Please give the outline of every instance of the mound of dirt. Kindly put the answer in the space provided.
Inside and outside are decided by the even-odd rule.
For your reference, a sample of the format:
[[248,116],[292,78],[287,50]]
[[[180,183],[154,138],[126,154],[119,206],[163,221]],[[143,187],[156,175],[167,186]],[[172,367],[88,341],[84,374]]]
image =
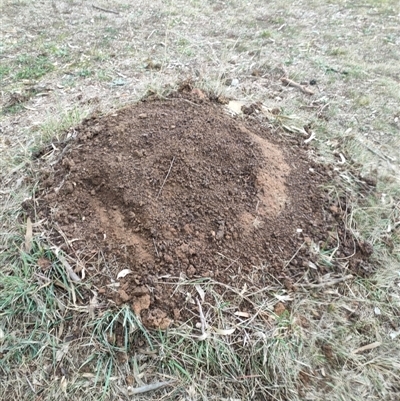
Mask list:
[[[108,116],[88,118],[77,129],[77,137],[65,148],[59,161],[42,179],[42,216],[47,217],[54,241],[85,266],[86,276],[104,297],[112,298],[117,304],[129,303],[148,326],[167,327],[171,317],[178,318],[185,307],[182,295],[172,294],[172,287],[162,283],[180,277],[197,278],[210,277],[234,287],[249,280],[267,286],[270,275],[284,281],[290,286],[308,271],[308,279],[344,267],[319,264],[309,246],[313,242],[325,249],[333,249],[340,243],[339,255],[350,256],[358,246],[344,231],[338,207],[333,205],[319,186],[329,178],[329,171],[314,164],[307,155],[307,148],[299,141],[276,137],[254,120],[233,119],[222,110],[222,106],[207,99],[198,91],[194,93],[177,93],[165,100],[149,99]],[[129,268],[130,273],[117,280],[118,271]],[[96,264],[96,254],[102,254],[104,263]],[[359,269],[360,262],[349,264],[346,268]]]

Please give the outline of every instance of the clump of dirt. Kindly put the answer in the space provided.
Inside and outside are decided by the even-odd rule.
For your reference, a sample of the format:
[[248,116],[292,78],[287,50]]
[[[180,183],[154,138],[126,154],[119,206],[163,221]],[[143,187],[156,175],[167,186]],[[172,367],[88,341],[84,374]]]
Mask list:
[[[86,264],[86,280],[91,280],[100,293],[112,298],[117,304],[129,303],[148,326],[167,327],[172,318],[179,319],[184,309],[184,298],[172,293],[172,287],[164,284],[165,280],[182,277],[194,278],[209,277],[230,285],[249,280],[267,284],[269,274],[285,281],[290,286],[309,270],[308,279],[344,267],[319,264],[309,246],[313,242],[326,250],[336,246],[338,237],[341,255],[349,256],[359,250],[358,246],[345,232],[337,207],[333,205],[319,186],[329,178],[329,170],[316,165],[308,156],[305,146],[300,141],[275,137],[256,121],[235,119],[224,113],[222,106],[209,100],[198,90],[193,93],[177,93],[164,100],[149,99],[106,116],[93,116],[77,127],[77,138],[65,148],[59,161],[42,179],[42,215],[47,217],[56,242],[68,253]],[[99,266],[94,263],[94,256],[101,253],[105,262]],[[117,281],[118,271],[125,268],[132,271]],[[356,262],[346,268],[360,269],[360,258]],[[113,290],[113,280],[121,284]]]

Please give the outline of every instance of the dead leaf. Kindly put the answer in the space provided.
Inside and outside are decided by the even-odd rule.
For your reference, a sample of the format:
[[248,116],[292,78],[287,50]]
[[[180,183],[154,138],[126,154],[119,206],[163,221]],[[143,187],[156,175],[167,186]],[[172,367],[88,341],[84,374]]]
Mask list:
[[66,377],[64,376],[62,376],[60,383],[60,388],[65,395],[67,395],[67,391],[66,391],[67,389],[68,381]]
[[90,299],[89,308],[89,315],[91,319],[94,319],[95,315],[95,310],[98,305],[97,295],[95,292],[93,298]]
[[91,373],[82,373],[80,376],[80,377],[88,379],[92,379],[96,377],[95,374]]
[[289,301],[292,301],[293,299],[293,297],[289,295],[281,295],[275,294],[275,298],[279,299],[277,300],[283,302]]
[[28,216],[27,221],[26,231],[25,238],[25,250],[28,254],[31,251],[32,247],[33,228],[31,219]]
[[130,395],[140,394],[156,390],[163,387],[171,385],[175,381],[169,381],[167,382],[159,382],[146,385],[139,387],[136,388],[128,387],[128,391]]
[[37,261],[37,263],[38,267],[42,270],[46,270],[50,268],[51,266],[51,261],[46,258],[42,257],[40,257]]
[[214,328],[214,332],[217,334],[222,335],[229,335],[233,334],[233,333],[236,329],[237,328],[227,329],[222,329]]
[[240,317],[249,318],[250,316],[250,314],[246,312],[242,312],[238,311],[233,314]]
[[56,361],[59,362],[62,360],[64,356],[68,353],[69,347],[69,343],[64,343],[58,351],[57,349],[56,356]]
[[109,283],[111,284],[107,284],[106,286],[112,288],[118,288],[120,287],[120,283]]
[[380,346],[381,344],[381,342],[375,342],[364,346],[357,349],[352,352],[354,354],[360,353],[366,351],[371,350]]
[[129,269],[124,269],[122,270],[118,273],[117,278],[118,279],[122,278],[131,273],[133,272]]
[[70,264],[68,263],[66,259],[62,256],[60,248],[56,247],[55,246],[55,251],[56,255],[61,263],[62,263],[69,277],[73,282],[77,282],[81,281],[81,280],[74,271]]
[[247,289],[247,285],[248,284],[244,283],[242,290],[241,290],[239,295],[242,296],[244,296],[245,292],[246,294]]
[[201,287],[200,285],[196,284],[195,287],[200,296],[202,302],[204,302],[205,298],[205,292]]

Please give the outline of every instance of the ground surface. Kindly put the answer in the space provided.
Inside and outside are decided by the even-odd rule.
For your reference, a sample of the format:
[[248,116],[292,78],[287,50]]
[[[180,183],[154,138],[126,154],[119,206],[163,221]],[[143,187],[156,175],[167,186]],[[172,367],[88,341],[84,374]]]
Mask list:
[[[68,399],[85,400],[147,399],[154,400],[304,400],[399,401],[400,364],[400,171],[399,48],[400,5],[397,0],[275,1],[143,1],[43,1],[15,0],[1,2],[0,23],[0,286],[0,398],[38,400]],[[108,143],[105,139],[104,154],[95,159],[96,142],[109,131],[122,138],[126,129],[110,122],[117,116],[127,116],[134,138],[136,129],[154,122],[148,109],[160,107],[160,102],[131,105],[153,94],[180,111],[172,119],[200,125],[202,109],[212,114],[221,128],[227,127],[239,141],[218,143],[208,150],[209,166],[201,165],[198,152],[163,141],[163,157],[148,147],[166,132],[191,142],[177,123],[158,123],[146,147],[124,140],[121,155],[133,146],[135,166],[124,163],[121,174],[116,171],[122,160],[110,160],[104,175]],[[116,275],[137,262],[140,246],[163,272],[155,276],[180,307],[176,308],[156,300],[153,286],[131,273],[118,280]],[[298,203],[308,212],[318,203],[322,208],[313,211],[314,233],[306,217],[292,214],[290,224],[280,226],[282,250],[261,246],[259,235]],[[134,312],[135,297],[143,297],[140,307],[153,303],[169,330],[159,331],[143,327],[148,312]],[[212,96],[212,103],[190,97],[181,104],[178,98],[166,100],[185,82]],[[320,202],[307,203],[308,187],[297,187],[309,179],[309,166],[315,170],[315,179],[323,184]],[[237,189],[245,195],[243,199],[225,183],[227,165],[238,175]],[[219,277],[202,276],[215,269],[199,270],[199,260],[220,265]],[[194,193],[209,197],[205,206],[197,198],[188,200],[182,209],[188,181]],[[127,189],[126,177],[138,178],[144,199]],[[234,100],[235,118],[222,119],[227,106],[215,102]],[[98,172],[89,178],[74,165],[75,159]],[[102,190],[101,182],[124,185],[117,194]],[[137,292],[131,298],[115,285],[133,283]],[[137,203],[151,217],[139,222],[136,211],[129,215]],[[189,245],[197,241],[196,232],[207,236],[190,255]],[[275,174],[274,199],[263,192]],[[254,274],[233,275],[246,267],[250,259]],[[197,222],[197,231],[189,225],[182,233],[180,220]],[[90,227],[99,237],[80,241]],[[358,263],[362,252],[369,254],[374,249],[367,264]],[[177,227],[161,227],[166,219],[176,221]],[[270,251],[277,259],[263,263],[254,254],[270,259]],[[111,211],[102,206],[113,195]],[[235,209],[243,219],[231,222]],[[354,252],[353,238],[361,253],[349,258]],[[210,181],[196,180],[196,170]],[[133,202],[127,209],[122,193]],[[287,86],[288,78],[303,87]],[[272,168],[287,164],[289,172]],[[319,236],[325,224],[333,228]],[[139,229],[132,237],[126,227]],[[132,114],[147,114],[145,118],[128,117]],[[198,203],[204,206],[186,216]],[[93,130],[96,123],[101,128],[97,136]],[[168,210],[156,208],[167,201]],[[183,196],[174,199],[172,188]],[[231,160],[239,158],[243,170]],[[215,197],[220,192],[228,204]],[[205,123],[201,131],[210,136]]]

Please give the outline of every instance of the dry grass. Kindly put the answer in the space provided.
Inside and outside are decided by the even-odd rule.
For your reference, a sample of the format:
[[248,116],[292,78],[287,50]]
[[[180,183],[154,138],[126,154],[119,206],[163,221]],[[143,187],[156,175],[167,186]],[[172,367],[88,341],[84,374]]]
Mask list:
[[[101,11],[82,1],[37,2],[24,0],[3,2],[1,13],[0,86],[3,107],[0,119],[0,208],[0,320],[0,399],[132,399],[131,389],[148,383],[174,380],[169,386],[144,394],[143,399],[203,400],[399,400],[400,354],[400,158],[400,101],[398,64],[400,57],[400,6],[397,0],[277,2],[271,4],[261,0],[216,2],[210,1],[97,1],[96,5],[119,13]],[[213,281],[171,283],[179,290],[199,298],[198,285],[207,293],[202,305],[207,335],[199,342],[198,317],[165,333],[145,331],[130,309],[97,303],[89,287],[71,284],[54,252],[42,237],[39,223],[35,221],[32,251],[24,252],[26,221],[20,205],[25,198],[34,197],[37,175],[31,154],[54,137],[59,139],[88,113],[98,110],[104,113],[137,100],[149,91],[160,93],[171,90],[188,77],[199,87],[218,94],[248,101],[261,101],[269,108],[282,109],[272,128],[284,125],[291,136],[308,123],[316,134],[314,142],[321,160],[335,164],[343,181],[331,184],[331,197],[345,196],[352,207],[346,223],[356,236],[370,241],[376,247],[373,263],[376,272],[369,280],[358,278],[333,286],[287,292],[281,282],[271,279],[265,288],[222,288]],[[279,79],[284,75],[298,82],[316,80],[315,95],[310,97],[295,88],[284,87]],[[358,186],[365,175],[377,178],[377,190],[369,194],[361,193]],[[234,315],[245,298],[258,313],[247,316]],[[45,275],[37,272],[38,259],[45,257],[53,262]],[[278,317],[273,310],[278,299],[291,307]],[[215,329],[236,329],[227,336]],[[370,350],[353,351],[374,343]],[[343,165],[336,155],[342,153],[346,161]],[[57,149],[47,155],[49,160],[57,155]]]

